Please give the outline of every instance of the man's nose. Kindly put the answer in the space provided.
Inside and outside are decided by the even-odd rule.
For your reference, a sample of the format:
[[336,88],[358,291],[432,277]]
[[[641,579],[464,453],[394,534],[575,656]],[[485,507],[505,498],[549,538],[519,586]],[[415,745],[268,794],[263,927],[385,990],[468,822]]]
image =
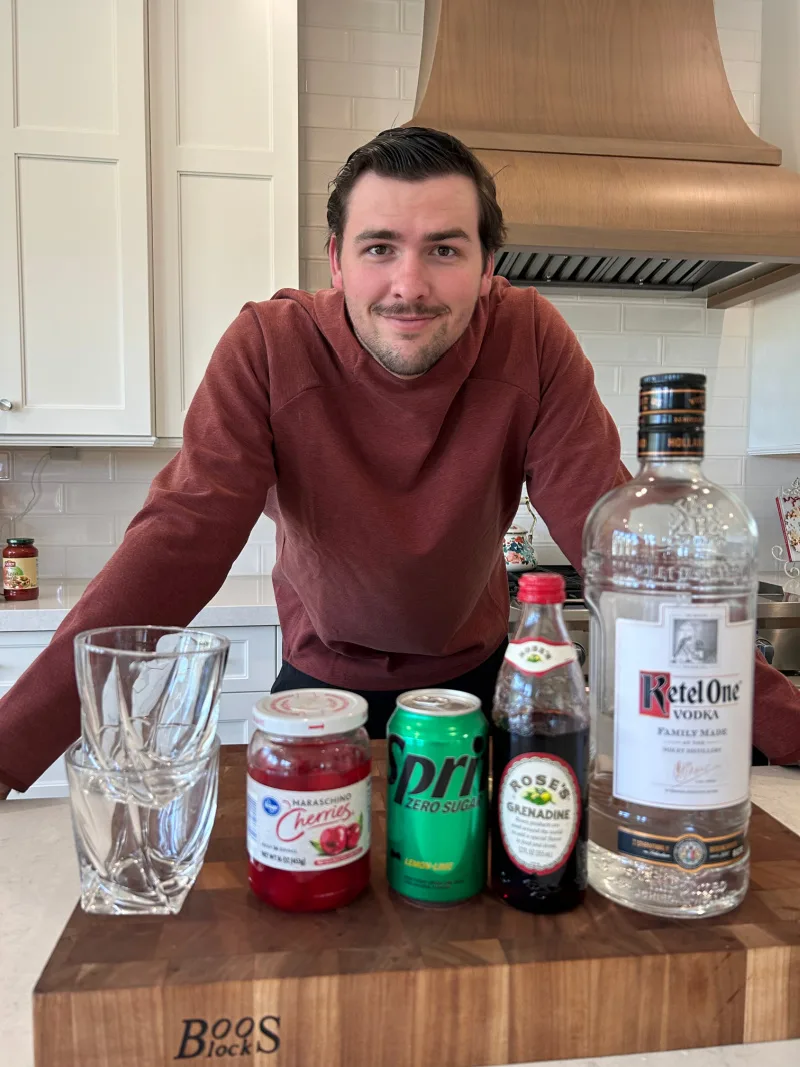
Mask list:
[[393,298],[409,302],[426,300],[430,293],[430,285],[426,265],[416,256],[406,255],[399,258],[392,279]]

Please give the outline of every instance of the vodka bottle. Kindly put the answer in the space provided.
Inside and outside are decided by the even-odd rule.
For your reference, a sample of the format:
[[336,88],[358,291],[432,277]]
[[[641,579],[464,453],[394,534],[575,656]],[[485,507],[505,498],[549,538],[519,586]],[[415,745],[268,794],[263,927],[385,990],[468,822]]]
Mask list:
[[592,614],[590,693],[594,750],[590,782],[589,881],[597,891],[616,902],[647,913],[673,917],[714,916],[738,906],[747,891],[749,866],[748,830],[756,596],[756,525],[744,503],[702,476],[705,376],[697,374],[658,374],[641,379],[638,451],[641,467],[633,480],[603,496],[590,514],[583,534],[585,596]]

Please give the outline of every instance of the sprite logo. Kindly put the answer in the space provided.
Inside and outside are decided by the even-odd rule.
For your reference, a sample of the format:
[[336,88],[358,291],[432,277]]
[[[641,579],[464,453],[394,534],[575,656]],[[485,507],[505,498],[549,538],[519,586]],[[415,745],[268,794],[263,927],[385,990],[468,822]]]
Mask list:
[[[447,756],[439,766],[429,756],[405,752],[406,740],[395,733],[388,736],[388,756],[389,764],[388,785],[394,803],[411,809],[435,812],[440,810],[449,811],[464,810],[465,805],[454,798],[469,798],[474,792],[482,790],[484,777],[483,770],[486,740],[479,735],[471,740],[471,751],[455,757]],[[451,799],[442,806],[441,801],[449,795]],[[420,800],[423,795],[428,799]]]

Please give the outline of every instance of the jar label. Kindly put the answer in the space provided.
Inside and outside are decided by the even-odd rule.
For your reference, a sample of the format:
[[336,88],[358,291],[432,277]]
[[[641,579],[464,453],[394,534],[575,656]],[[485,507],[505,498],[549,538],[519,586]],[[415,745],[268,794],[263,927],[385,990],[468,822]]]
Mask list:
[[316,791],[285,790],[264,785],[247,775],[247,845],[250,858],[268,867],[296,871],[320,870],[346,865],[360,858],[370,849],[370,814],[371,780],[368,773],[362,780],[340,788]]
[[613,795],[629,802],[675,810],[716,809],[741,803],[749,799],[755,627],[754,620],[730,623],[727,605],[695,607],[661,603],[657,622],[617,619],[616,632]]
[[16,590],[38,588],[38,557],[23,557],[21,558],[3,558],[3,590]]
[[510,641],[507,647],[504,658],[516,668],[526,674],[533,675],[542,675],[577,659],[577,653],[575,647],[571,642],[557,643],[541,638],[524,638]]
[[500,831],[506,851],[516,866],[526,873],[540,875],[552,873],[564,865],[575,847],[581,818],[581,800],[579,786],[573,769],[566,761],[552,754],[524,753],[514,758],[507,765],[500,781],[498,806]]

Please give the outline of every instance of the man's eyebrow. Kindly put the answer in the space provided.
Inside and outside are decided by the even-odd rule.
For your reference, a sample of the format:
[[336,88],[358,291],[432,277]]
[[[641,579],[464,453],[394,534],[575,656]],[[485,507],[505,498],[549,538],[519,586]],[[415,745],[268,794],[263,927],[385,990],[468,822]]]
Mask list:
[[[367,230],[360,232],[355,239],[357,242],[370,241],[397,241],[402,239],[401,234],[397,231],[385,229]],[[456,239],[471,241],[469,236],[461,227],[452,229],[430,232],[424,235],[425,242],[437,242]]]

